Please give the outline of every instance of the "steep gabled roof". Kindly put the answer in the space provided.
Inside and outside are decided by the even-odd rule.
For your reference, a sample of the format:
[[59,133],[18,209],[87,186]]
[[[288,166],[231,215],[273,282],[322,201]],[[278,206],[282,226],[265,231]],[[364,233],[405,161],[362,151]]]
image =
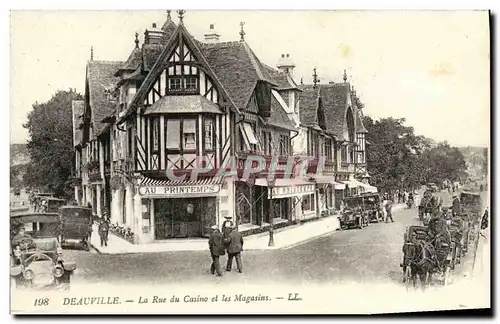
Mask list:
[[349,85],[345,83],[337,83],[333,84],[325,84],[319,85],[320,89],[320,94],[325,114],[325,118],[327,130],[339,137],[342,138],[345,130],[346,124],[345,120],[347,105],[347,98],[349,89]]
[[99,135],[105,128],[108,125],[100,121],[110,115],[116,107],[116,101],[110,101],[108,95],[109,91],[113,91],[119,79],[113,75],[121,65],[122,66],[124,62],[114,61],[95,61],[93,60],[88,62],[87,67],[87,78],[89,86],[89,102],[92,113],[92,120],[94,128],[94,134]]
[[135,47],[129,56],[129,57],[125,63],[120,67],[118,71],[116,71],[115,75],[118,75],[120,72],[125,71],[127,72],[134,71],[142,64],[142,51],[139,47]]
[[201,64],[205,65],[207,74],[212,80],[216,86],[220,88],[222,92],[220,98],[228,98],[232,108],[239,112],[232,98],[227,92],[223,84],[222,84],[210,65],[207,61],[198,45],[199,44],[189,33],[186,29],[183,24],[179,24],[171,36],[168,42],[164,47],[160,46],[160,53],[157,57],[149,72],[141,86],[138,90],[132,101],[126,114],[118,121],[119,123],[129,116],[138,106],[146,94],[146,93],[155,81],[157,74],[161,73],[163,66],[165,60],[170,56],[174,49],[174,45],[179,35],[184,41],[201,63]]
[[208,63],[212,67],[233,100],[239,109],[244,109],[247,105],[254,91],[258,81],[264,81],[269,83],[274,87],[279,88],[278,79],[277,81],[263,63],[262,64],[246,42],[236,41],[231,42],[227,42],[208,44],[198,42],[200,48]]
[[224,42],[226,43],[206,44],[201,44],[200,48],[209,65],[213,68],[218,77],[225,86],[229,94],[238,108],[244,110],[256,86],[258,76],[253,66],[248,57],[248,53],[243,47],[241,42]]
[[82,100],[73,100],[72,103],[72,111],[73,133],[73,143],[74,147],[78,146],[81,142],[82,138],[82,132],[80,128],[80,125],[82,121],[82,117],[84,112],[84,101]]
[[300,90],[304,91],[300,94],[300,106],[299,113],[300,123],[305,126],[313,127],[318,125],[318,105],[319,91],[319,87],[316,88],[312,85],[303,85]]

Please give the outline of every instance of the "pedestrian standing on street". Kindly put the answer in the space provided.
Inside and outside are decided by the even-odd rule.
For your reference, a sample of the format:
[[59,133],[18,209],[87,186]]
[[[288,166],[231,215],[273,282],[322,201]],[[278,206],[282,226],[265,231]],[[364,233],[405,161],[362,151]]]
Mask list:
[[461,213],[461,208],[460,201],[458,195],[459,194],[453,193],[452,209],[452,213],[453,217],[459,216]]
[[239,273],[242,273],[242,268],[241,253],[243,249],[243,238],[241,234],[237,229],[238,228],[234,226],[229,236],[230,240],[229,246],[227,250],[228,254],[228,259],[226,269],[226,271],[230,272],[232,267],[233,259],[235,257],[237,266]]
[[211,227],[212,231],[209,238],[209,247],[212,259],[211,270],[210,270],[212,274],[217,273],[217,277],[222,277],[222,273],[220,265],[220,259],[219,261],[220,256],[225,255],[225,249],[223,243],[223,237],[217,225],[214,225]]
[[390,218],[392,223],[394,221],[392,217],[392,201],[390,200],[388,200],[386,206],[386,223],[388,223],[388,219]]
[[98,232],[100,237],[101,247],[104,245],[105,246],[107,246],[109,229],[109,224],[106,218],[102,217],[98,228]]
[[94,219],[94,215],[92,213],[92,206],[90,202],[86,205],[88,206],[86,207],[91,209],[91,217],[88,232],[88,239],[90,242],[92,234],[93,230]]
[[382,205],[383,220],[387,222],[387,213],[386,206],[389,200],[388,199],[388,194],[386,193],[384,193]]

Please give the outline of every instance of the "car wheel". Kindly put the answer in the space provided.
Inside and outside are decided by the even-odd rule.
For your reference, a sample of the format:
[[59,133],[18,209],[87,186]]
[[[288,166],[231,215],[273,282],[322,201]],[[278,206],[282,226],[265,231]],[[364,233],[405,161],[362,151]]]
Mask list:
[[65,272],[63,276],[60,278],[56,279],[56,289],[59,290],[64,291],[68,291],[70,288],[70,284],[72,273],[70,272]]

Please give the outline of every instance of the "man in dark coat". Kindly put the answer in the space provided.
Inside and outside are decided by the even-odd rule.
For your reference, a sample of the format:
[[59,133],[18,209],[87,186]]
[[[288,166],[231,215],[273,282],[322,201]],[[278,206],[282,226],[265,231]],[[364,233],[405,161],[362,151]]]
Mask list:
[[212,232],[209,238],[209,247],[211,254],[212,259],[211,270],[211,274],[217,273],[217,276],[221,277],[222,273],[219,260],[220,256],[225,255],[225,249],[223,243],[223,237],[217,225],[211,226]]
[[229,246],[227,250],[228,252],[228,259],[226,269],[226,271],[231,271],[233,260],[235,257],[238,270],[239,273],[242,273],[242,269],[241,252],[243,249],[243,238],[241,234],[237,229],[235,226],[229,236],[230,240]]
[[107,246],[109,229],[109,224],[106,218],[103,217],[100,222],[98,229],[98,232],[100,237],[101,247],[104,245],[105,246]]
[[459,216],[461,213],[461,208],[460,201],[457,194],[455,192],[453,195],[452,210],[452,214],[455,218],[455,216]]
[[391,222],[394,222],[392,215],[392,201],[390,200],[388,200],[386,206],[385,206],[387,218],[386,216],[386,223],[388,223],[390,217]]

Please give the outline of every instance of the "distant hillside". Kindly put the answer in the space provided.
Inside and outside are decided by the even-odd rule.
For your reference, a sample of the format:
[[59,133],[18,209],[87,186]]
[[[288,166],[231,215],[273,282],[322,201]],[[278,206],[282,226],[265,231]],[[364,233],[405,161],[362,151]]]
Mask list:
[[22,179],[26,172],[27,166],[30,160],[28,155],[27,150],[26,144],[11,144],[10,147],[10,188],[20,188],[24,187]]
[[11,144],[10,147],[10,165],[12,166],[17,165],[21,165],[29,163],[29,157],[27,151],[27,145],[25,144]]
[[459,148],[463,155],[466,162],[469,175],[474,178],[479,178],[486,174],[487,169],[488,149],[483,147],[473,147],[469,146],[467,147],[463,147]]

